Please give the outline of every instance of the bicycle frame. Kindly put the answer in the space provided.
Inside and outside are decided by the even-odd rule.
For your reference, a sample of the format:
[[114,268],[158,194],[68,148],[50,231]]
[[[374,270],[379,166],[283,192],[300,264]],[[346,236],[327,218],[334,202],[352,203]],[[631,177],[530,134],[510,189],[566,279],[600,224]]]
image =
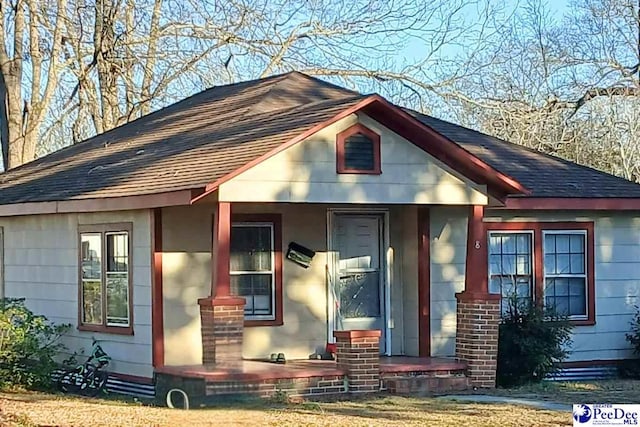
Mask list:
[[83,395],[89,392],[91,396],[94,396],[104,389],[107,379],[107,373],[101,370],[109,364],[111,359],[101,347],[96,339],[94,339],[91,353],[86,361],[81,365],[76,366],[75,368],[62,374],[58,381],[59,389],[64,392],[70,391],[81,392]]

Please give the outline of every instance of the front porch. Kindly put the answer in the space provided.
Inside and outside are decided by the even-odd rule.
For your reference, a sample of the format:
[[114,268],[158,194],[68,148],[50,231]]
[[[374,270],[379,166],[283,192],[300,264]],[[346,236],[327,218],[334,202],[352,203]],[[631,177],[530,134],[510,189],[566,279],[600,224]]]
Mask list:
[[[332,204],[234,203],[219,202],[183,208],[163,209],[156,217],[163,240],[158,248],[167,262],[161,272],[164,336],[157,341],[154,354],[163,356],[154,363],[159,398],[172,387],[200,397],[240,394],[269,396],[281,391],[293,396],[387,391],[414,394],[494,386],[500,296],[487,294],[486,255],[481,206],[443,207],[408,205],[345,206]],[[361,215],[365,212],[380,219],[368,228],[375,230],[379,225],[380,255],[375,273],[380,277],[379,316],[377,325],[346,324],[344,311],[336,313],[331,271],[341,259],[330,241],[335,215]],[[239,295],[238,278],[238,262],[251,266],[254,261],[270,267],[269,294]],[[233,231],[238,227],[269,230],[260,249],[234,248]],[[285,256],[292,242],[311,249],[316,254],[306,268]],[[321,353],[335,340],[337,361],[301,360]],[[280,365],[252,360],[268,358],[273,353],[286,353],[287,364]],[[258,309],[269,310],[268,315],[256,316]],[[380,358],[380,354],[402,358]],[[272,254],[262,258],[255,253]],[[430,258],[433,251],[437,264]]]
[[[349,393],[348,369],[333,360],[294,360],[281,364],[252,360],[210,364],[163,367],[156,370],[156,396],[163,404],[169,390],[177,388],[186,392],[191,403],[202,404],[224,397],[253,396],[263,398],[271,398],[280,393],[285,393],[290,398],[310,398],[324,396],[337,396]],[[379,391],[400,394],[424,395],[466,390],[469,385],[466,375],[467,365],[450,358],[429,358],[395,356],[391,357],[380,357],[378,361],[378,373],[369,374],[377,377],[375,390]]]

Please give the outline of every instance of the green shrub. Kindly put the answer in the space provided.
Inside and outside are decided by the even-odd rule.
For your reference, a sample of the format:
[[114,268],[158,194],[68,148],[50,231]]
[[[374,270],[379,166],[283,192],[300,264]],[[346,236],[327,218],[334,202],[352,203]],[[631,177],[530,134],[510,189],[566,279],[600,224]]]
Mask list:
[[59,341],[61,335],[70,329],[70,325],[55,325],[47,320],[44,316],[36,315],[25,306],[23,299],[0,299],[0,387],[15,386],[20,386],[28,388],[49,388],[51,384],[51,374],[58,366],[54,359],[57,354],[65,348]]
[[630,322],[631,328],[631,332],[626,334],[626,340],[632,345],[634,353],[636,356],[640,357],[640,307],[635,306],[636,311],[633,318]]
[[636,311],[630,323],[631,329],[630,333],[626,333],[626,340],[632,345],[634,354],[638,359],[634,360],[626,360],[621,363],[619,367],[619,374],[624,378],[631,378],[636,379],[640,378],[640,365],[639,361],[640,357],[640,307],[636,306]]
[[569,354],[568,347],[571,343],[571,333],[572,327],[566,317],[562,317],[531,302],[519,302],[515,297],[508,301],[506,312],[499,327],[498,361],[497,372],[497,385],[505,387],[509,387],[538,382],[548,375],[557,371],[559,363],[566,359]]

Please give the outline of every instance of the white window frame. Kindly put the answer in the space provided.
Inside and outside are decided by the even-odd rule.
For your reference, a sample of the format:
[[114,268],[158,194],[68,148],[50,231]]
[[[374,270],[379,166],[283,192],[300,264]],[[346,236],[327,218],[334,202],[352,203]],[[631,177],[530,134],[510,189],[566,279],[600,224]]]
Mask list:
[[[132,245],[133,237],[133,223],[78,224],[78,278],[79,282],[78,297],[78,330],[129,335],[133,335],[134,313],[132,300],[134,291],[133,274],[133,249]],[[107,247],[108,235],[125,235],[127,242],[127,323],[111,323],[107,321],[108,306],[107,297],[107,275],[108,251]],[[83,243],[82,239],[84,235],[93,235],[99,237],[101,254],[100,265],[100,281],[101,299],[102,321],[98,323],[87,323],[84,318],[84,283],[93,280],[85,280],[83,276]]]
[[270,291],[272,313],[269,315],[258,315],[245,313],[245,320],[265,320],[272,321],[276,319],[276,288],[275,241],[275,224],[272,222],[267,222],[263,221],[259,222],[242,221],[240,222],[232,222],[232,233],[234,228],[242,228],[269,227],[270,231],[271,271],[270,272],[262,271],[254,271],[232,270],[230,267],[230,276],[233,276],[262,274],[271,276],[271,293]]
[[[492,276],[491,271],[491,246],[490,244],[492,235],[511,234],[527,234],[531,236],[530,271],[531,282],[530,287],[530,296],[533,302],[535,302],[537,297],[536,294],[535,256],[535,234],[534,230],[489,230],[487,237],[487,242],[488,284],[490,286]],[[502,296],[502,291],[498,294]]]
[[[553,230],[542,230],[541,254],[543,262],[542,263],[542,278],[543,282],[542,286],[543,294],[542,296],[544,305],[546,309],[546,278],[584,278],[585,294],[585,315],[572,315],[567,317],[571,320],[587,320],[589,317],[589,300],[593,296],[589,295],[588,258],[588,230],[565,230],[561,229]],[[547,274],[544,260],[546,255],[545,246],[545,235],[582,235],[584,239],[584,257],[583,274]]]
[[[103,233],[104,242],[103,243],[103,248],[105,251],[104,256],[104,289],[105,293],[103,297],[105,298],[105,325],[109,327],[127,327],[131,326],[130,300],[131,296],[129,283],[133,279],[129,277],[130,271],[129,265],[131,248],[129,246],[131,243],[129,237],[129,233],[126,231],[108,231]],[[127,272],[126,270],[127,278],[127,302],[126,306],[127,310],[127,323],[115,323],[109,322],[108,309],[108,284],[109,274],[118,273],[124,273],[120,271],[109,271],[108,268],[108,235],[124,235],[127,242]]]

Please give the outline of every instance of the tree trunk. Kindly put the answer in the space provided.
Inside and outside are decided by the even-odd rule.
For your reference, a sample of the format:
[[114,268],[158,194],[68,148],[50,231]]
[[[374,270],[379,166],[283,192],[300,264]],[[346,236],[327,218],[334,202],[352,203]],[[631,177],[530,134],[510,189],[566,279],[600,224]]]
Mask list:
[[9,167],[9,139],[8,116],[7,106],[8,100],[8,96],[6,84],[4,79],[4,75],[0,71],[0,142],[1,148],[3,169],[6,171]]
[[8,144],[8,163],[7,168],[10,169],[23,164],[25,160],[24,156],[23,109],[21,94],[20,81],[14,76],[5,76],[5,81],[7,89],[7,122]]
[[120,116],[117,87],[118,66],[115,62],[116,57],[115,46],[115,34],[114,30],[115,18],[117,11],[117,6],[113,0],[96,0],[94,43],[94,53],[98,76],[100,96],[100,100],[102,108],[102,129],[107,130],[117,126]]

